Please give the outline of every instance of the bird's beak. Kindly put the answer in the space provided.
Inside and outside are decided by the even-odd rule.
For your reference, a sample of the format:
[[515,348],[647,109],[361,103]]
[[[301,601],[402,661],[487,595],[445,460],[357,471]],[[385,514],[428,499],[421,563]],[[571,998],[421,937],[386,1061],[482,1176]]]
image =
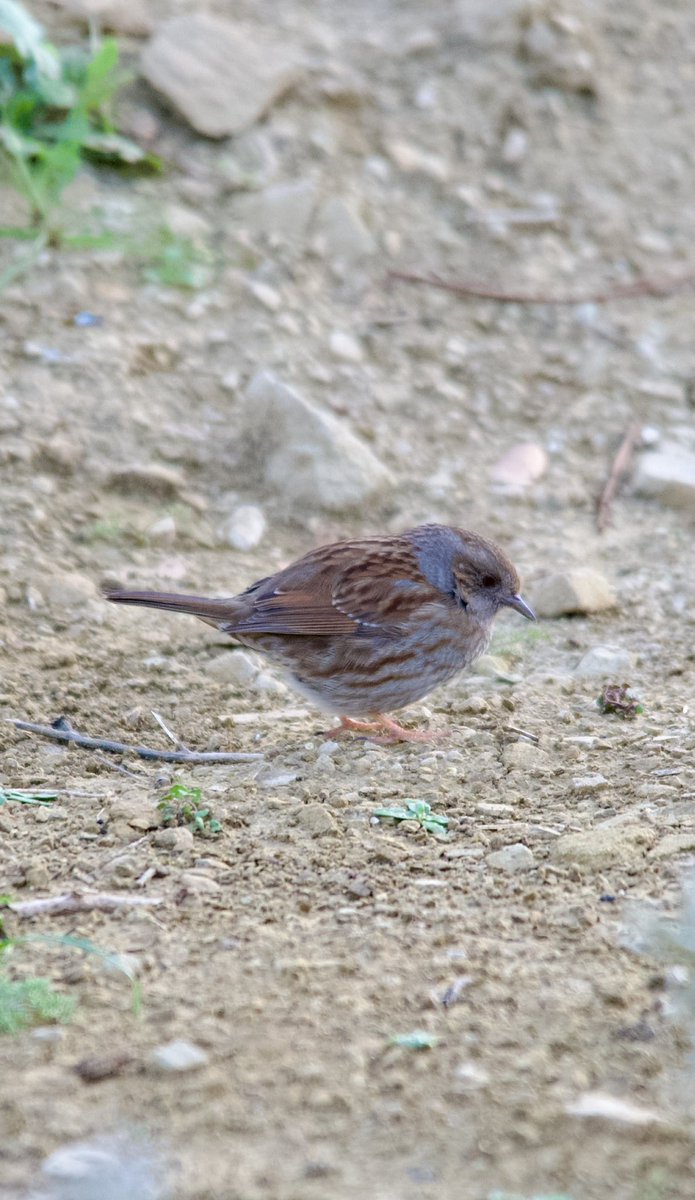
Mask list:
[[501,603],[514,609],[526,618],[532,621],[536,621],[536,615],[532,609],[520,594],[513,594],[502,598]]

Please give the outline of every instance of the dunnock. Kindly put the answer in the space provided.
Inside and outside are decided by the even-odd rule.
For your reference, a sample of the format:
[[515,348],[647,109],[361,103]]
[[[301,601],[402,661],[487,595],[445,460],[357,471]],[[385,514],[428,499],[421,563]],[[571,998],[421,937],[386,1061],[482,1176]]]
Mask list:
[[340,724],[331,734],[350,729],[387,735],[380,740],[427,740],[427,735],[405,729],[385,715],[416,701],[469,665],[487,648],[495,615],[502,606],[509,606],[533,621],[536,616],[519,593],[520,581],[513,565],[498,547],[474,532],[429,523],[397,535],[350,540],[318,548],[277,573],[255,583],[236,597],[216,599],[147,591],[109,591],[106,597],[112,601],[192,614],[234,638],[235,642],[263,652],[289,675],[290,683],[316,706],[340,716]]

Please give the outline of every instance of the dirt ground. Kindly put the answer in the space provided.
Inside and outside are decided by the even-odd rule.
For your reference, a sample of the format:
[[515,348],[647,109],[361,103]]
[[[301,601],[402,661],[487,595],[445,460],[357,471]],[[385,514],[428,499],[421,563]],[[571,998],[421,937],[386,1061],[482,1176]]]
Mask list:
[[[388,268],[422,270],[550,295],[682,272],[692,265],[695,8],[687,2],[505,3],[287,2],[214,6],[300,47],[309,62],[302,82],[250,133],[217,144],[196,136],[140,84],[127,93],[129,120],[154,122],[154,144],[174,166],[162,179],[86,174],[72,190],[71,209],[135,236],[158,218],[213,249],[213,274],[204,287],[186,292],[149,280],[128,250],[52,252],[2,296],[0,420],[0,715],[47,723],[63,716],[90,735],[165,747],[154,709],[190,748],[253,751],[262,759],[185,769],[63,748],[0,724],[0,785],[61,791],[53,808],[0,807],[0,889],[20,901],[78,888],[162,898],[160,907],[6,922],[12,933],[76,934],[129,960],[143,985],[142,1014],[133,1015],[128,981],[73,949],[32,943],[13,953],[12,973],[47,975],[79,1004],[69,1025],[0,1039],[0,1179],[11,1196],[26,1197],[46,1156],[63,1144],[113,1130],[146,1139],[166,1161],[177,1200],[403,1200],[558,1195],[576,1200],[679,1200],[693,1195],[695,1152],[685,1034],[668,1014],[663,967],[621,946],[626,902],[648,898],[673,911],[695,842],[692,697],[695,596],[692,511],[641,498],[628,483],[605,534],[596,533],[594,504],[624,429],[639,419],[653,442],[695,447],[693,291],[604,305],[502,305],[384,281]],[[537,633],[512,613],[499,621],[495,652],[505,668],[459,678],[403,718],[452,732],[437,746],[323,745],[324,716],[276,714],[304,703],[264,676],[245,681],[220,637],[192,619],[107,607],[98,594],[103,581],[228,595],[315,545],[338,536],[401,529],[429,518],[477,529],[497,539],[516,562],[532,600],[535,578],[579,564],[600,570],[616,588],[617,607],[597,615],[541,621]],[[246,385],[263,368],[340,418],[394,474],[395,486],[357,511],[291,510],[242,451]],[[258,217],[268,188],[309,180],[319,205],[338,197],[358,217],[363,246],[330,256],[308,227],[289,242]],[[595,704],[602,681],[575,672],[582,655],[600,644],[620,648],[645,713],[632,723],[602,715]],[[218,837],[162,838],[157,802],[174,780],[198,787],[223,828]],[[494,490],[489,470],[508,448],[528,439],[547,449],[548,473],[520,494]],[[448,839],[375,821],[375,808],[420,798],[450,819]],[[245,552],[225,544],[224,523],[239,504],[258,504],[268,521],[261,543]],[[194,1043],[206,1057],[195,1071],[157,1071],[151,1054],[174,1039]],[[640,1119],[621,1120],[591,1108],[594,1092],[637,1106]],[[79,22],[52,9],[37,10],[59,38],[74,38]],[[113,1055],[103,1079],[84,1081],[77,1064]],[[430,1033],[429,1050],[391,1044],[394,1034]],[[521,843],[526,854],[503,870],[494,852]],[[103,319],[88,328],[74,322],[83,310]],[[184,6],[152,5],[157,20]]]

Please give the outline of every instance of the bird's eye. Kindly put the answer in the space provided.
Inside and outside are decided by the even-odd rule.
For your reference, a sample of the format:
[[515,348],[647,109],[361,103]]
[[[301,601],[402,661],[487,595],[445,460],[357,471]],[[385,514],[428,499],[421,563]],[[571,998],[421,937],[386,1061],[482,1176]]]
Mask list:
[[485,574],[482,579],[482,586],[485,588],[490,588],[494,587],[499,583],[498,578],[491,574]]

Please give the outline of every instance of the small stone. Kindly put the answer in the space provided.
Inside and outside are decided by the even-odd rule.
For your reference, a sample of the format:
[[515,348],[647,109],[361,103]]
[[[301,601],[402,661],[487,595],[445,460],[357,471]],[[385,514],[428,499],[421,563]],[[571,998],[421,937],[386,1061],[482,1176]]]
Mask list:
[[545,474],[548,464],[547,453],[538,443],[526,442],[511,447],[497,462],[491,470],[490,476],[493,483],[510,488],[526,488],[538,480]]
[[620,1124],[640,1127],[663,1123],[665,1118],[657,1112],[626,1099],[597,1091],[585,1093],[566,1105],[565,1111],[570,1115],[583,1118],[595,1118]]
[[84,459],[84,448],[71,438],[61,434],[57,434],[52,437],[38,444],[35,460],[35,464],[38,469],[44,469],[61,476],[69,476],[73,475]]
[[595,773],[584,776],[573,778],[572,783],[572,787],[575,792],[588,793],[595,793],[604,790],[608,785],[608,781],[601,773]]
[[292,243],[302,243],[306,237],[317,200],[318,192],[317,184],[309,179],[275,184],[250,198],[244,208],[244,214],[247,221],[257,231],[282,241]]
[[55,669],[73,666],[77,661],[78,657],[75,647],[58,639],[54,641],[43,642],[36,648],[40,650],[41,665],[46,669]]
[[255,781],[260,788],[267,789],[271,789],[288,786],[295,782],[298,777],[296,772],[270,767],[262,769],[255,777]]
[[149,542],[155,545],[170,546],[175,542],[177,533],[175,520],[171,515],[166,515],[149,526],[146,532],[147,536]]
[[328,808],[319,803],[310,803],[303,806],[299,811],[297,818],[298,826],[313,837],[317,837],[337,834],[339,830],[338,823]]
[[288,688],[284,683],[269,672],[260,670],[258,673],[253,684],[255,690],[260,694],[279,698],[288,696]]
[[615,680],[622,679],[631,670],[633,663],[631,655],[626,650],[610,645],[599,645],[588,651],[582,658],[575,669],[575,675],[581,678],[603,678]]
[[627,824],[613,827],[599,827],[585,832],[562,835],[553,845],[551,855],[553,862],[564,864],[575,864],[581,869],[593,871],[604,871],[611,868],[638,865],[656,840],[656,833],[648,827]]
[[523,739],[504,748],[502,758],[504,766],[511,770],[518,769],[546,769],[549,765],[547,755],[534,744]]
[[265,29],[262,40],[258,35],[258,28],[201,13],[191,13],[173,17],[162,24],[144,50],[140,67],[148,82],[166,97],[197,132],[214,139],[237,134],[253,126],[298,79],[301,73],[300,55],[292,46],[287,36],[281,40]]
[[525,130],[518,126],[513,126],[508,129],[501,148],[501,155],[502,161],[508,165],[515,165],[521,162],[528,152],[529,139]]
[[175,1040],[157,1047],[150,1056],[150,1063],[158,1071],[167,1073],[172,1072],[186,1072],[199,1069],[208,1063],[208,1055],[202,1048],[190,1042],[182,1040]]
[[337,196],[325,202],[317,214],[315,230],[316,250],[325,257],[347,264],[355,264],[376,253],[376,242],[359,216],[348,203]]
[[265,483],[291,511],[304,515],[318,507],[337,512],[356,507],[394,483],[393,477],[368,446],[333,414],[312,404],[269,372],[261,371],[255,375],[245,394],[246,410],[244,414],[249,462],[253,463],[254,473],[261,472]]
[[259,673],[258,662],[244,651],[240,650],[224,650],[205,665],[205,672],[217,680],[243,689],[251,686]]
[[93,580],[76,572],[64,572],[50,576],[44,576],[41,581],[42,592],[46,603],[51,608],[67,610],[78,610],[83,609],[98,598],[98,590]]
[[248,284],[248,290],[261,305],[272,312],[277,312],[281,306],[282,300],[280,293],[270,285],[262,281],[256,280],[250,280]]
[[387,155],[398,169],[406,174],[421,174],[441,183],[446,183],[450,177],[449,163],[445,159],[401,139],[392,139],[387,141],[384,147]]
[[686,450],[675,444],[664,443],[660,449],[643,455],[638,463],[635,479],[635,486],[638,493],[654,498],[671,507],[692,512],[695,511],[695,453]]
[[163,226],[178,238],[186,239],[203,244],[210,233],[210,226],[205,217],[198,211],[179,204],[170,204],[165,206],[163,214]]
[[157,847],[178,853],[187,851],[192,849],[194,844],[194,836],[192,831],[184,826],[178,826],[158,830],[153,836],[153,842]]
[[107,478],[106,485],[109,489],[127,496],[136,495],[159,500],[169,500],[178,499],[185,482],[180,473],[173,468],[158,464],[134,465],[112,470]]
[[335,357],[344,361],[357,363],[362,361],[364,356],[362,347],[359,341],[350,334],[335,329],[330,336],[330,348],[331,352]]
[[263,511],[255,505],[242,505],[234,510],[222,528],[221,535],[224,543],[240,551],[247,551],[256,547],[261,541],[266,529],[266,521]]
[[179,884],[189,892],[196,894],[207,894],[216,893],[221,890],[221,886],[218,881],[203,872],[192,871],[182,873],[178,880]]
[[530,870],[535,864],[534,855],[523,843],[514,843],[488,855],[485,860],[490,867],[510,874]]
[[592,613],[615,607],[617,602],[613,589],[604,576],[599,572],[590,568],[574,568],[566,571],[547,576],[536,581],[531,588],[532,604],[538,616],[550,618],[567,615]]

